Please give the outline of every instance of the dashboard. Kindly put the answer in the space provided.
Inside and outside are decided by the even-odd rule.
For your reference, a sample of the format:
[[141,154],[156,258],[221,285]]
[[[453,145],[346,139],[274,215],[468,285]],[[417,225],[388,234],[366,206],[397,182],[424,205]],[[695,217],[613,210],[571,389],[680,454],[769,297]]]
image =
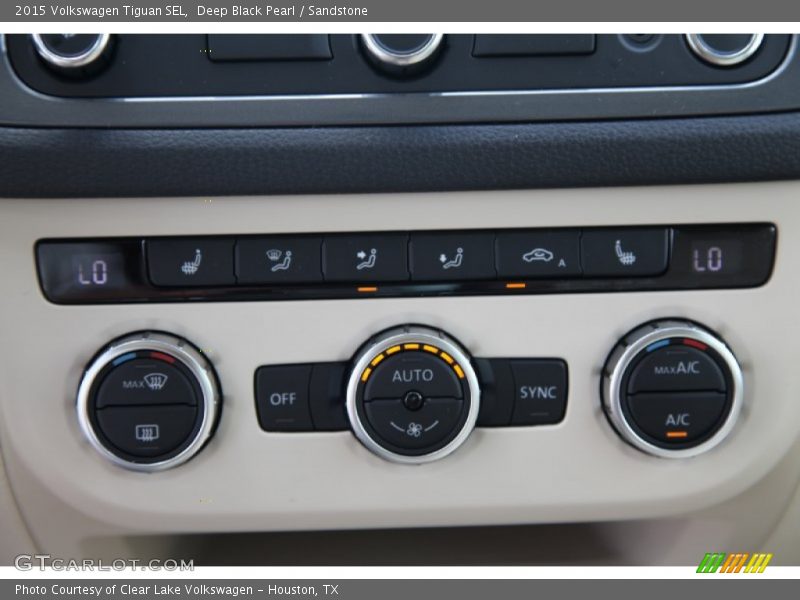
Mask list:
[[0,320],[0,447],[5,477],[0,482],[10,530],[33,547],[69,554],[136,556],[179,552],[212,564],[264,560],[274,564],[348,562],[516,564],[689,564],[710,547],[769,548],[780,565],[800,561],[800,441],[796,345],[800,213],[796,206],[800,60],[794,35],[52,35],[5,35],[0,80],[0,270],[3,274]]

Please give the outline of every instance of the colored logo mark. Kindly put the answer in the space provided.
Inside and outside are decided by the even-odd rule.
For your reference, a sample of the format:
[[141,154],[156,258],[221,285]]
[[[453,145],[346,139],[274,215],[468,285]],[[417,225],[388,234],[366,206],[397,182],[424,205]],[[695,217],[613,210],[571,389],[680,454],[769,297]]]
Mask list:
[[763,573],[769,563],[774,555],[770,553],[706,553],[695,572],[700,573]]

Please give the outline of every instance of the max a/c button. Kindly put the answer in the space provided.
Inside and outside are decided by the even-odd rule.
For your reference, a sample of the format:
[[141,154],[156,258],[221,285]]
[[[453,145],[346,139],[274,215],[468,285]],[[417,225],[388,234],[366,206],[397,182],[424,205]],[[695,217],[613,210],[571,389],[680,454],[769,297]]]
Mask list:
[[309,431],[313,430],[309,404],[309,388],[312,369],[310,365],[293,365],[291,366],[271,366],[259,368],[256,373],[256,405],[260,427],[266,431]]

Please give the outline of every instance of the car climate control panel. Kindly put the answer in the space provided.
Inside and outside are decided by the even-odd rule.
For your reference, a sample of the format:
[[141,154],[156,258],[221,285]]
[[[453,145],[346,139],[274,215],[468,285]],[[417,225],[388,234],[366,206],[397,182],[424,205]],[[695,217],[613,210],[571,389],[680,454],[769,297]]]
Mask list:
[[[476,358],[452,336],[436,328],[407,323],[381,332],[365,342],[349,362],[261,366],[255,373],[255,412],[264,435],[290,435],[297,432],[350,431],[369,452],[394,463],[421,464],[444,458],[466,443],[475,427],[527,427],[534,436],[536,427],[558,426],[568,413],[568,365],[558,357]],[[156,471],[178,466],[198,453],[211,437],[221,411],[221,389],[216,374],[202,352],[187,341],[168,333],[145,331],[118,338],[101,351],[86,368],[77,395],[77,417],[85,437],[100,454],[117,465],[140,471]],[[743,402],[744,379],[738,361],[725,342],[705,327],[683,319],[663,319],[638,326],[612,349],[601,375],[602,403],[610,425],[625,442],[646,453],[660,458],[687,458],[710,450],[722,442],[734,427]]]

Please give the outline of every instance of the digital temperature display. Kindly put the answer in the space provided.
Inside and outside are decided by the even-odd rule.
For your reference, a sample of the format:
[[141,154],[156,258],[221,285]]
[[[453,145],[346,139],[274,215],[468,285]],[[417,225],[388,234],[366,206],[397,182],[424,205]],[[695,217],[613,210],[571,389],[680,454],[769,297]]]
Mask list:
[[120,244],[106,243],[55,242],[39,244],[38,254],[42,285],[47,296],[62,301],[89,301],[114,296],[131,287],[131,281],[127,266],[129,256],[137,256],[138,245],[128,243]]
[[122,271],[123,266],[119,256],[111,254],[106,254],[102,255],[78,255],[73,257],[73,272],[75,279],[74,284],[80,286],[114,286],[114,279],[117,279]]
[[698,241],[691,244],[691,270],[697,274],[713,275],[718,274],[730,275],[740,272],[743,266],[743,248],[741,242],[734,240],[715,240],[711,241]]

